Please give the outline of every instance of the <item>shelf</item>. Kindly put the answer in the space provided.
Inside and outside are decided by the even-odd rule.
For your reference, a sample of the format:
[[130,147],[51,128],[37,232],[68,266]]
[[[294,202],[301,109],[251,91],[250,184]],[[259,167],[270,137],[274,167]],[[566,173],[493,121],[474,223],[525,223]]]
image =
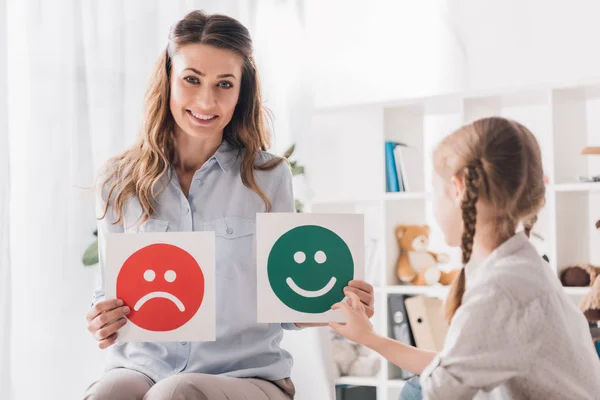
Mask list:
[[388,192],[384,194],[384,199],[389,200],[399,200],[420,199],[425,199],[431,195],[429,193],[421,192]]
[[443,286],[439,285],[429,286],[402,285],[401,285],[392,285],[388,286],[385,286],[379,289],[384,292],[390,294],[401,294],[420,295],[437,296],[442,295],[444,296],[448,293],[450,286]]
[[399,379],[391,379],[387,381],[387,386],[391,388],[399,388],[403,387],[406,382],[406,381]]
[[[420,295],[437,296],[441,295],[444,296],[448,293],[450,286],[440,286],[442,285],[428,286],[402,285],[391,285],[389,286],[381,286],[375,287],[375,292],[383,292],[389,294],[397,294]],[[577,296],[585,296],[589,291],[591,287],[564,287],[567,294]]]
[[593,182],[587,183],[583,182],[581,183],[555,184],[554,187],[556,192],[565,192],[586,191],[591,192],[600,191],[600,183]]
[[590,291],[591,287],[564,287],[564,291],[565,290],[567,294],[575,296],[584,296]]
[[311,200],[306,204],[315,205],[324,205],[347,204],[352,204],[373,202],[382,200],[380,199],[382,198],[373,196],[375,197],[353,198],[319,198]]
[[361,377],[343,376],[336,380],[335,385],[340,385],[363,386],[379,386],[382,382],[381,380],[375,377]]

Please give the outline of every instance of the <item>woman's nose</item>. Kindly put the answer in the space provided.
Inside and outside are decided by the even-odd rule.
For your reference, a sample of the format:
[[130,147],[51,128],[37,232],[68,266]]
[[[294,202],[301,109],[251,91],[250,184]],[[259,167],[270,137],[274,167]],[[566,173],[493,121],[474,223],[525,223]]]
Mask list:
[[200,89],[196,99],[197,104],[204,110],[210,110],[214,106],[216,102],[216,98],[214,94],[212,88],[204,87]]

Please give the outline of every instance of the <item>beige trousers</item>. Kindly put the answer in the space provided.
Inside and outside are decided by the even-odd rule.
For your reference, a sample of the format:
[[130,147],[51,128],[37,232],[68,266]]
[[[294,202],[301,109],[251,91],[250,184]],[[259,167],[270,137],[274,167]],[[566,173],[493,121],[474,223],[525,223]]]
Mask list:
[[142,373],[130,369],[118,368],[106,372],[99,381],[92,384],[85,393],[84,400],[238,400],[288,400],[293,399],[294,387],[291,379],[286,379],[275,382],[271,382],[259,379],[229,377],[225,376],[194,373],[183,373],[171,376],[154,384],[152,380]]

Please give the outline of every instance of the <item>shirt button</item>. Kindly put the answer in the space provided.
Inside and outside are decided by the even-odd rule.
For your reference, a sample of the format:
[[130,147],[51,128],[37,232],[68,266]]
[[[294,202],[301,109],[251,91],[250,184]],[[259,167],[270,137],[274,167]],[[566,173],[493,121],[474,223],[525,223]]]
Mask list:
[[188,208],[185,209],[185,214],[189,214],[190,213],[190,209]]
[[195,181],[198,186],[203,186],[203,181],[199,179],[198,179]]
[[226,230],[226,232],[229,236],[230,235],[233,233],[233,229],[230,227],[229,226]]

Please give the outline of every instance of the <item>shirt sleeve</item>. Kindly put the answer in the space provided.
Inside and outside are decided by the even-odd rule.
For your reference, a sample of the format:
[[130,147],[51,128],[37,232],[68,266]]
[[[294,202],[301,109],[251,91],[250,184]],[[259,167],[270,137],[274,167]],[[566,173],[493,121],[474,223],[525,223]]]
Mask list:
[[[289,165],[284,161],[276,168],[281,172],[277,174],[279,182],[276,186],[273,197],[271,200],[271,212],[290,213],[295,212],[295,204],[293,192],[292,175]],[[298,330],[303,329],[294,323],[282,323],[281,325],[284,330]]]
[[107,235],[111,233],[122,233],[124,229],[122,224],[113,224],[117,219],[112,205],[109,205],[104,218],[100,219],[104,214],[109,187],[106,186],[102,187],[103,180],[99,178],[96,190],[96,209],[97,227],[99,270],[99,285],[94,289],[93,296],[93,305],[105,298],[105,288],[104,283],[106,256],[106,244],[105,240]]
[[507,293],[498,286],[489,284],[475,287],[465,297],[463,305],[457,310],[448,331],[443,351],[427,366],[420,377],[424,398],[429,399],[471,399],[480,391],[490,391],[504,382],[529,370],[536,350],[535,338],[543,325],[541,320],[543,313],[537,300],[520,309]]

